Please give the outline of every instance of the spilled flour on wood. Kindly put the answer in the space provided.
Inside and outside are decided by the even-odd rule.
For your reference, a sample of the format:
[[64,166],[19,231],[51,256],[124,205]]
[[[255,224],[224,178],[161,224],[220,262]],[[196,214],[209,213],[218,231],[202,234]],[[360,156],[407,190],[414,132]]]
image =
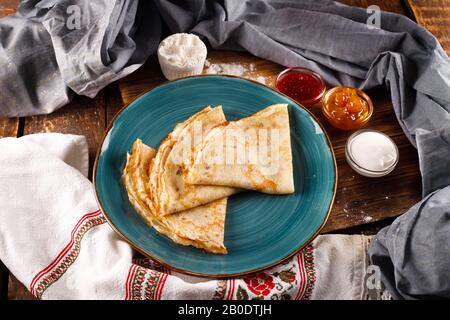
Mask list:
[[268,84],[269,80],[268,78],[261,75],[251,74],[255,72],[256,68],[255,64],[251,63],[252,64],[228,63],[222,63],[216,64],[212,63],[208,60],[206,60],[204,73],[207,74],[225,75],[229,75],[246,78],[256,81],[263,84]]

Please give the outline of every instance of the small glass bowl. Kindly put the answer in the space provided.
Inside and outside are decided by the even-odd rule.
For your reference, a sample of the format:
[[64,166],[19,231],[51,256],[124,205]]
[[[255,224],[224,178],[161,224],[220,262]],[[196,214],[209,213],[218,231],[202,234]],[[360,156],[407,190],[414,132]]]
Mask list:
[[[374,109],[372,101],[368,95],[362,91],[356,88],[345,86],[339,86],[331,89],[327,91],[323,98],[322,111],[325,117],[329,122],[330,124],[339,129],[344,130],[352,130],[359,129],[365,126],[371,118]],[[331,113],[331,108],[329,108],[329,103],[330,105],[329,99],[333,93],[339,90],[344,90],[346,89],[355,90],[358,96],[366,101],[368,105],[368,112],[364,118],[356,120],[350,125],[346,125],[334,117]]]
[[[368,129],[362,129],[353,133],[347,140],[345,147],[345,156],[346,160],[350,167],[362,176],[375,178],[376,177],[381,177],[386,175],[392,172],[395,168],[399,160],[399,151],[397,146],[395,142],[387,135],[382,132],[376,130]],[[393,163],[383,170],[372,170],[365,168],[355,160],[354,156],[352,155],[351,148],[352,143],[357,136],[366,132],[373,132],[384,136],[390,140],[395,149],[396,157]]]
[[[293,99],[297,101],[302,105],[306,107],[312,106],[319,102],[322,98],[326,90],[326,86],[325,82],[322,77],[317,73],[309,69],[300,67],[294,67],[292,68],[288,68],[279,73],[276,79],[276,84],[275,82],[276,89],[280,92],[289,96]],[[280,90],[280,84],[283,77],[292,73],[298,73],[305,74],[309,75],[315,79],[320,87],[320,91],[318,95],[310,99],[300,99],[293,97],[286,93]]]

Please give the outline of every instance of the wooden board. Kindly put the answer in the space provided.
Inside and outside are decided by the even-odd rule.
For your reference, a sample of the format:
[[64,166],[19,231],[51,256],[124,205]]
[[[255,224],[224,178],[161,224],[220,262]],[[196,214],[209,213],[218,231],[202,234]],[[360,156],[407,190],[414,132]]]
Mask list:
[[106,103],[106,127],[109,125],[113,118],[121,108],[125,105],[121,95],[120,92],[118,83],[115,83],[110,85],[105,89]]
[[19,0],[1,0],[0,5],[0,17],[13,14],[16,10],[17,7],[19,3]]
[[341,0],[338,2],[340,2],[344,3],[348,5],[355,6],[363,8],[366,8],[372,5],[377,5],[381,10],[391,12],[402,14],[406,14],[405,13],[403,6],[402,1],[398,0],[395,1],[391,0]]
[[26,287],[11,274],[9,277],[8,288],[8,294],[7,299],[10,300],[36,300],[36,298],[28,291]]
[[[382,131],[392,137],[399,147],[400,155],[400,161],[395,171],[386,177],[377,179],[372,179],[363,177],[354,172],[345,161],[344,148],[346,140],[351,133],[337,130],[330,126],[322,114],[320,107],[315,107],[311,110],[325,127],[331,139],[338,164],[338,186],[335,203],[329,220],[323,232],[329,232],[374,222],[400,215],[421,199],[421,182],[417,154],[415,149],[409,142],[400,127],[395,117],[389,95],[384,89],[380,88],[368,92],[373,99],[375,107],[374,115],[368,127]],[[208,56],[208,60],[211,64],[238,63],[248,70],[244,77],[263,80],[267,85],[273,87],[277,74],[284,68],[274,63],[254,57],[249,54],[223,51],[211,51]],[[128,104],[141,94],[149,90],[165,81],[156,61],[153,57],[143,68],[132,75],[120,81],[119,85],[124,104]]]
[[25,119],[24,128],[24,135],[36,133],[49,132],[67,133],[86,136],[89,147],[90,173],[92,173],[92,168],[99,142],[102,136],[105,126],[106,115],[105,114],[105,97],[103,92],[100,92],[98,96],[94,99],[90,99],[85,97],[75,97],[73,101],[66,106],[49,115],[37,116],[29,117]]
[[19,132],[19,118],[0,118],[0,138],[7,137],[14,137],[18,136]]
[[450,0],[404,0],[408,8],[411,12],[418,24],[423,26],[436,36],[443,47],[450,56]]
[[0,261],[0,301],[5,300],[8,298],[8,284],[9,272],[5,265]]

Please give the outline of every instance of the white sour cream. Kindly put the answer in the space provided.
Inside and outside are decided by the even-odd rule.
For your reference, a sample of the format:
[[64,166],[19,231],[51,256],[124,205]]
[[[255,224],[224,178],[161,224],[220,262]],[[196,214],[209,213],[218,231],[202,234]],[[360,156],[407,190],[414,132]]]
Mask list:
[[347,161],[352,168],[359,173],[365,176],[372,177],[378,177],[383,176],[391,172],[397,164],[399,156],[398,150],[394,142],[386,135],[378,131],[370,130],[360,130],[351,135],[347,141],[346,150],[346,155]]

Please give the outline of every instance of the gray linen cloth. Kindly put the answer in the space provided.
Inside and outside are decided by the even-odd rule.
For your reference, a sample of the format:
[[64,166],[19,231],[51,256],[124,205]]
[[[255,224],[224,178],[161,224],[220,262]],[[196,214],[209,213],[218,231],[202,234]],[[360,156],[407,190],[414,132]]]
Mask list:
[[22,0],[16,14],[0,19],[0,117],[26,116],[49,113],[61,107],[69,102],[73,93],[93,97],[106,85],[127,75],[139,68],[156,49],[161,36],[161,23],[157,14],[147,19],[147,12],[156,12],[152,1],[119,0],[115,1],[109,0]]
[[[72,91],[92,97],[105,85],[135,70],[155,51],[161,34],[161,19],[171,32],[192,32],[198,34],[214,48],[245,51],[286,66],[304,66],[319,72],[330,85],[349,85],[366,89],[381,85],[389,89],[398,121],[412,144],[418,149],[424,199],[376,236],[369,251],[371,261],[380,267],[382,280],[394,298],[450,298],[450,205],[450,92],[450,60],[434,36],[404,16],[382,12],[380,18],[380,28],[369,28],[366,22],[372,12],[326,0],[307,1],[233,0],[148,1],[24,0],[17,15],[0,20],[0,116],[28,115],[51,112],[67,102]],[[70,5],[80,6],[90,19],[84,19],[80,30],[70,30],[67,26],[67,10]]]

